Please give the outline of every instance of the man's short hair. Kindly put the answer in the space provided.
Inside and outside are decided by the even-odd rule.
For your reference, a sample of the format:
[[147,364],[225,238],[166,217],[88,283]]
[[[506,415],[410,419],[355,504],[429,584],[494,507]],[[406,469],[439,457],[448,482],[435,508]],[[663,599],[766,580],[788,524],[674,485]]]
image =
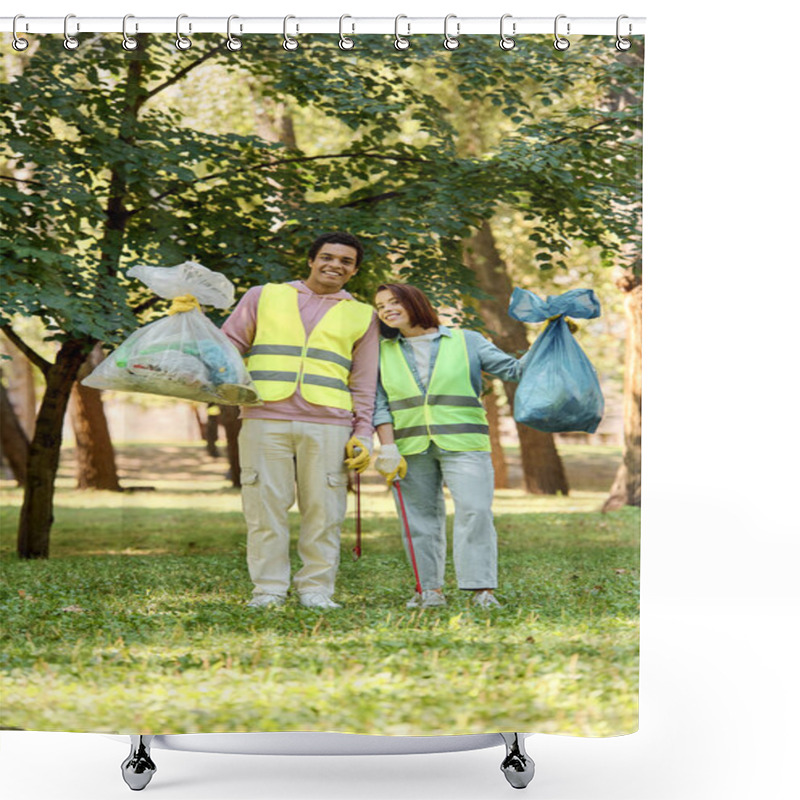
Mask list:
[[349,246],[355,249],[357,254],[356,259],[356,267],[358,267],[363,259],[364,249],[360,240],[354,235],[344,232],[331,232],[320,236],[313,242],[309,250],[308,257],[312,262],[324,244],[339,244]]

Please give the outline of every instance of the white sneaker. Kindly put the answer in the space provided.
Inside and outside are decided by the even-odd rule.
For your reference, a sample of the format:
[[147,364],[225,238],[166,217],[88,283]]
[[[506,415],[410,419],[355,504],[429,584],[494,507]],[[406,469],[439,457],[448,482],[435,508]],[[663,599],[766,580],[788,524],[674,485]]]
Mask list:
[[247,604],[248,607],[255,608],[274,606],[284,606],[287,596],[278,594],[261,594],[253,597]]
[[341,608],[341,605],[335,602],[328,596],[321,593],[304,593],[300,595],[300,602],[302,606],[312,608]]
[[502,606],[494,596],[493,592],[482,590],[484,591],[473,592],[472,604],[482,608],[502,608]]
[[417,593],[412,598],[406,605],[407,608],[423,608],[438,607],[447,605],[447,601],[442,592],[434,590],[423,590],[421,594]]

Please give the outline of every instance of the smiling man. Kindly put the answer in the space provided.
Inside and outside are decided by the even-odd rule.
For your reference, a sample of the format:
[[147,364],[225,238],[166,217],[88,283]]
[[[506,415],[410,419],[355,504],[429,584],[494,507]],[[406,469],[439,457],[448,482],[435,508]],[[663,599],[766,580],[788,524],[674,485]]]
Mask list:
[[261,406],[241,408],[242,425],[239,439],[243,509],[248,530],[247,552],[248,566],[254,586],[250,607],[283,606],[292,583],[289,550],[289,510],[297,497],[301,518],[298,550],[303,566],[292,579],[302,605],[317,608],[337,608],[333,597],[339,562],[341,527],[346,514],[347,468],[362,472],[369,464],[378,361],[378,324],[372,306],[356,301],[343,287],[359,269],[364,249],[356,236],[338,232],[323,235],[313,242],[308,255],[309,276],[304,280],[250,288],[221,328],[244,356],[262,401]]

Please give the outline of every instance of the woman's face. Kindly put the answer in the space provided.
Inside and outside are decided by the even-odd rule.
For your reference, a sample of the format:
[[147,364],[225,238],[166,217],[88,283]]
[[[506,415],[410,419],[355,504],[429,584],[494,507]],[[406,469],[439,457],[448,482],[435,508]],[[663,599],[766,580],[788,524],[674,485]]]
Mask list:
[[390,328],[406,328],[410,327],[410,318],[407,312],[401,303],[390,290],[381,290],[376,294],[375,301],[375,305],[379,319]]

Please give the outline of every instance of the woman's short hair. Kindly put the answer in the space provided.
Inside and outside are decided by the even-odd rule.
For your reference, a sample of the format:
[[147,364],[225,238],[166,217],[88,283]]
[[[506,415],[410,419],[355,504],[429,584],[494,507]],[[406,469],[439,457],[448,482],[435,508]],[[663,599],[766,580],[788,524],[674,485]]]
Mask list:
[[[390,291],[395,298],[399,301],[408,315],[411,327],[438,328],[440,324],[438,314],[425,294],[419,289],[409,284],[388,283],[379,285],[375,293],[384,290]],[[396,337],[399,331],[380,322],[380,334],[390,339]]]

